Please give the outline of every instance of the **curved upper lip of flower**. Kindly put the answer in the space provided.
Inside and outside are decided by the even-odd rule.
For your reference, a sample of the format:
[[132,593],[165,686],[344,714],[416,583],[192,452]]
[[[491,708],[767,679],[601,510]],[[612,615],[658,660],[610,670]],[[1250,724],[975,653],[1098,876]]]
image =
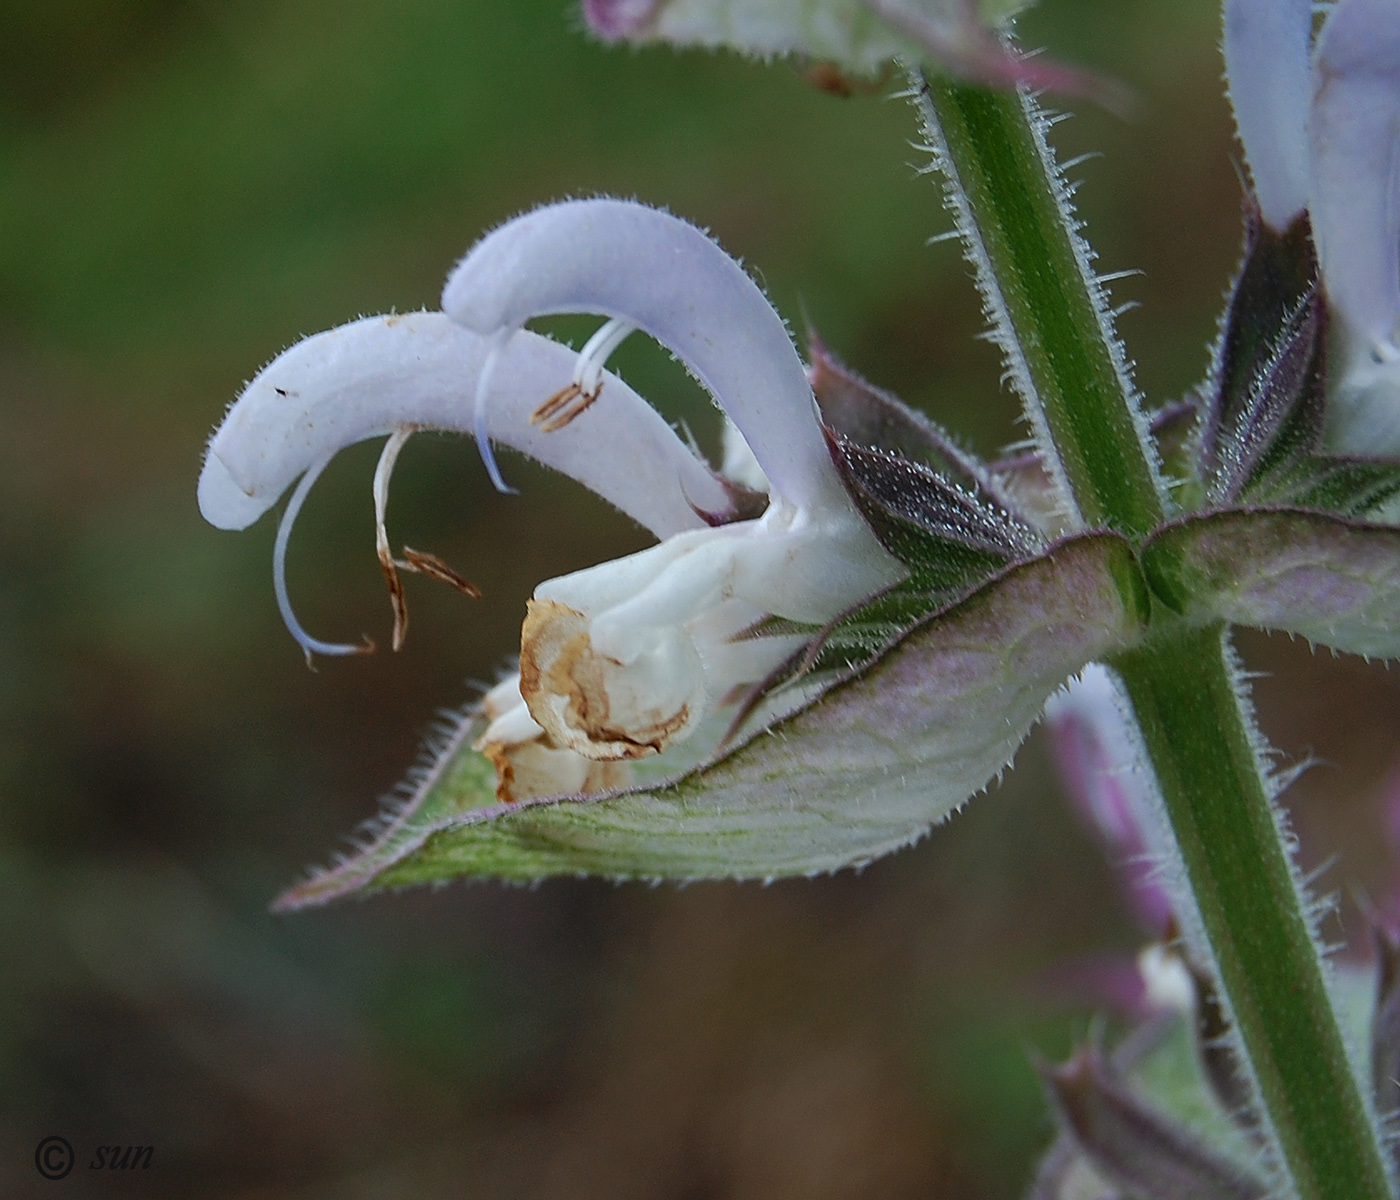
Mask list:
[[[300,474],[347,445],[409,426],[473,433],[472,399],[490,347],[486,340],[437,313],[419,312],[367,318],[306,338],[277,357],[247,385],[211,440],[197,491],[202,515],[219,528],[244,529],[270,508]],[[548,433],[528,419],[533,409],[570,378],[577,356],[570,349],[527,331],[509,346],[495,383],[486,428],[490,437],[573,477],[661,537],[703,524],[694,509],[723,510],[728,501],[723,486],[655,411],[619,378],[608,376],[598,406],[603,421],[575,422],[566,429]]]
[[[307,339],[280,355],[249,384],[211,440],[199,486],[201,512],[223,528],[245,528],[302,475],[283,518],[274,557],[279,603],[289,627],[308,653],[357,653],[361,647],[320,643],[300,630],[286,598],[282,567],[290,525],[317,474],[341,447],[377,435],[431,427],[473,433],[500,487],[488,442],[497,440],[577,479],[663,538],[707,524],[702,515],[732,513],[732,494],[650,406],[602,367],[607,354],[633,328],[646,331],[685,363],[742,433],[771,485],[771,505],[755,529],[768,541],[801,533],[789,555],[812,556],[810,535],[827,530],[841,548],[817,592],[839,597],[839,608],[900,578],[903,569],[881,548],[845,491],[821,431],[807,375],[781,319],[742,268],[701,231],[678,218],[633,202],[598,199],[549,205],[508,223],[484,238],[453,271],[443,295],[444,311],[362,319]],[[522,328],[532,317],[565,312],[595,313],[610,319],[580,355]],[[403,436],[387,442],[375,483],[380,557],[394,587],[394,566],[382,527],[388,479]],[[770,544],[758,555],[767,564],[785,561]],[[804,567],[793,576],[808,581],[823,574]],[[782,595],[777,580],[759,591]]]
[[771,484],[775,501],[808,510],[843,511],[851,507],[823,439],[806,373],[782,319],[741,267],[698,228],[665,212],[635,202],[601,198],[550,205],[517,218],[482,238],[450,275],[441,300],[448,316],[482,335],[504,337],[531,318],[560,313],[592,313],[630,322],[674,353],[710,393],[742,433]]

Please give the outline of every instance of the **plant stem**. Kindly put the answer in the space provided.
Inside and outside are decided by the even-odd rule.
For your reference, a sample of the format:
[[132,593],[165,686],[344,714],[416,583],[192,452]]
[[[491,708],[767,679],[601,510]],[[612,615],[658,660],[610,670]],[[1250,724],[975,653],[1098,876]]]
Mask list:
[[[1354,1072],[1326,989],[1319,947],[1313,936],[1238,672],[1220,626],[1192,627],[1155,604],[1152,634],[1144,644],[1113,662],[1127,689],[1175,839],[1195,913],[1182,913],[1183,925],[1206,940],[1192,949],[1214,966],[1279,1165],[1299,1200],[1380,1200],[1391,1195],[1379,1134]],[[1044,138],[1045,120],[1028,97],[915,76],[915,97],[990,318],[1049,469],[1080,519],[1142,537],[1160,523],[1170,506],[1100,285],[1090,269],[1091,254],[1079,237],[1066,189]]]
[[1048,466],[1085,525],[1114,527],[1127,534],[1145,534],[1161,522],[1166,505],[1146,424],[1141,415],[1102,289],[1091,267],[1091,253],[1076,231],[1067,191],[1043,138],[1045,118],[1035,113],[1030,99],[938,80],[921,80],[920,105],[932,149],[949,182],[948,198],[978,277],[986,309]]
[[1368,1200],[1391,1195],[1377,1137],[1334,1016],[1301,894],[1262,772],[1250,717],[1220,628],[1182,625],[1162,629],[1148,645],[1123,655],[1112,664],[1123,681],[1147,749],[1223,991],[1228,997],[1232,1021],[1250,1063],[1260,1098],[1298,1196],[1311,1200]]

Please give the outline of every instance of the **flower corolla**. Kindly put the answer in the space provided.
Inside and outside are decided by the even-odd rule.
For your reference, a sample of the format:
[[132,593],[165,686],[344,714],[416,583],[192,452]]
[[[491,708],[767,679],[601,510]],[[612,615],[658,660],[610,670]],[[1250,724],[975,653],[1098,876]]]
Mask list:
[[1339,452],[1387,456],[1400,454],[1400,5],[1393,0],[1342,0],[1331,9],[1315,39],[1312,0],[1226,0],[1224,45],[1230,94],[1263,222],[1280,232],[1306,210],[1311,221],[1340,354],[1329,407],[1328,445]]
[[[199,488],[200,511],[217,527],[245,528],[301,476],[282,517],[274,552],[275,589],[286,624],[308,655],[359,653],[361,645],[320,642],[301,629],[287,597],[283,566],[291,525],[316,476],[342,447],[388,433],[374,481],[377,550],[394,598],[396,647],[407,623],[396,571],[413,569],[471,587],[432,555],[391,552],[384,524],[390,475],[404,440],[418,428],[448,429],[473,435],[494,483],[507,490],[490,443],[507,445],[580,481],[662,539],[649,550],[540,584],[523,624],[520,670],[486,695],[480,749],[496,764],[500,799],[597,791],[626,783],[627,763],[688,740],[711,717],[763,682],[809,640],[791,625],[819,626],[906,575],[856,510],[830,457],[806,374],[782,320],[744,270],[704,233],[681,219],[634,202],[597,198],[546,206],[509,222],[484,238],[453,271],[443,295],[443,312],[367,318],[304,340],[278,357],[249,384],[211,440]],[[714,473],[639,396],[603,367],[611,350],[636,329],[653,337],[683,362],[729,417],[725,462],[737,479]],[[597,314],[606,321],[578,354],[524,328],[532,318],[561,313]],[[752,483],[767,484],[767,507],[755,518],[745,513]],[[786,623],[774,636],[760,628],[772,617]]]

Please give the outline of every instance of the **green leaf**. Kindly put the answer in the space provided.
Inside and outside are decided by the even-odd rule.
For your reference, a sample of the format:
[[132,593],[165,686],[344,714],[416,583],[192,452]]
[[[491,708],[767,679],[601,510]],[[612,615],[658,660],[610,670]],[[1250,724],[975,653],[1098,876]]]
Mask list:
[[1317,259],[1306,214],[1282,234],[1270,230],[1252,213],[1247,218],[1245,259],[1226,313],[1222,337],[1203,393],[1205,409],[1198,450],[1208,498],[1213,507],[1245,505],[1320,509],[1359,519],[1377,516],[1400,490],[1400,463],[1322,453],[1326,402],[1328,321],[1319,288]]
[[985,491],[958,486],[927,466],[894,453],[862,447],[842,437],[829,435],[829,445],[847,490],[886,549],[901,559],[915,577],[927,576],[922,585],[928,590],[982,582],[1011,562],[1026,560],[1045,548],[1046,539],[1030,525],[998,505]]
[[1318,292],[1318,266],[1308,218],[1303,214],[1283,234],[1266,227],[1256,212],[1246,212],[1244,259],[1231,293],[1209,377],[1203,387],[1205,409],[1200,441],[1201,464],[1213,501],[1232,502],[1260,473],[1266,459],[1290,458],[1313,451],[1322,430],[1326,314]]
[[1004,510],[1013,507],[1001,494],[989,469],[944,429],[888,391],[871,384],[835,356],[815,332],[808,331],[808,376],[824,423],[831,432],[860,446],[892,453],[927,465],[947,480],[966,491],[989,494]]
[[[977,31],[984,29],[977,20],[976,7],[957,0],[905,0],[897,7],[940,39],[930,55],[926,38],[918,40],[875,12],[864,0],[655,0],[646,19],[627,32],[632,41],[665,41],[681,46],[727,47],[762,56],[794,54],[832,63],[859,75],[876,75],[891,59],[933,59],[935,65],[957,54],[972,54]],[[990,7],[994,19],[1008,16],[1025,5],[1018,0],[1000,0]],[[635,1],[628,8],[642,9]]]
[[930,614],[959,601],[1015,562],[1025,562],[1043,552],[1049,541],[1015,506],[999,479],[976,457],[959,447],[945,432],[890,393],[874,387],[837,360],[816,336],[811,334],[809,375],[822,415],[830,450],[848,492],[883,545],[910,570],[903,583],[850,611],[824,629],[807,628],[817,639],[774,676],[773,684],[799,671],[861,665],[891,640]]
[[687,0],[582,0],[583,15],[592,30],[606,41],[663,42],[682,47],[727,48],[766,58],[787,54],[817,63],[808,77],[821,88],[843,96],[872,88],[860,79],[883,78],[893,61],[925,65],[986,86],[1009,87],[1021,85],[1123,103],[1122,89],[1079,70],[1016,51],[994,27],[1027,5],[1023,0]]
[[1097,1046],[1090,1044],[1078,1050],[1064,1066],[1041,1070],[1061,1125],[1069,1130],[1096,1172],[1143,1200],[1261,1200],[1269,1194],[1268,1184],[1169,1117],[1125,1082],[1104,1060]]
[[1330,455],[1314,454],[1302,459],[1280,474],[1277,484],[1265,495],[1265,489],[1258,489],[1248,497],[1265,503],[1324,510],[1359,520],[1374,519],[1385,521],[1400,490],[1400,463]]
[[1170,608],[1203,622],[1224,619],[1235,624],[1291,633],[1337,650],[1383,658],[1400,658],[1400,528],[1365,524],[1322,513],[1288,509],[1235,510],[1187,518],[1164,527],[1141,550],[1141,560],[1151,588]]
[[1056,687],[1088,662],[1132,643],[1143,626],[1142,594],[1130,547],[1117,535],[1099,532],[1061,543],[1042,557],[1012,567],[971,596],[920,624],[869,668],[837,679],[821,696],[719,759],[650,790],[530,800],[511,806],[496,804],[491,767],[470,748],[475,722],[464,722],[400,811],[388,817],[378,838],[353,857],[286,893],[277,906],[295,908],[362,891],[476,875],[527,881],[554,874],[597,874],[617,878],[765,878],[816,873],[867,862],[914,841],[985,785],[1006,765]]

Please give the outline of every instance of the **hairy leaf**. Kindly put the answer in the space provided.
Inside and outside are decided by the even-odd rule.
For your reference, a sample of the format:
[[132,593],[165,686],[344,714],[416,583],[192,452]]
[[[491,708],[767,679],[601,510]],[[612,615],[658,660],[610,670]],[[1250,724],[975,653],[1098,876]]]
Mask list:
[[797,55],[822,65],[813,80],[826,90],[848,95],[860,85],[842,72],[867,79],[879,74],[891,61],[920,62],[979,83],[995,86],[1025,85],[1114,100],[1118,91],[1087,74],[1037,57],[1023,57],[1005,44],[993,26],[1027,5],[1024,0],[582,0],[583,16],[593,32],[607,41],[664,42],[687,47],[728,48],[760,56]]
[[976,564],[991,564],[991,569],[981,568],[986,575],[1011,561],[1026,558],[1043,548],[1046,540],[1029,525],[999,506],[984,490],[956,484],[925,465],[893,453],[862,447],[842,437],[830,438],[834,458],[850,493],[884,545],[913,571],[939,577],[979,569]]
[[909,576],[895,587],[853,607],[821,627],[771,617],[752,626],[746,636],[805,634],[811,640],[750,691],[735,720],[740,723],[776,690],[813,673],[859,669],[901,634],[930,615],[965,597],[1013,563],[1027,561],[1045,549],[1048,539],[1023,519],[1012,514],[995,477],[975,457],[959,449],[945,433],[890,394],[875,388],[837,362],[814,337],[810,374],[823,416],[830,451],[848,491],[885,547],[909,568]]
[[1321,436],[1324,408],[1326,314],[1319,290],[1317,259],[1306,214],[1278,234],[1251,213],[1247,221],[1245,258],[1231,296],[1206,395],[1206,411],[1201,436],[1201,461],[1209,499],[1218,504],[1235,501],[1266,475],[1283,469],[1314,450]]
[[926,464],[953,483],[968,491],[985,492],[1003,508],[1011,507],[998,490],[998,483],[985,465],[958,444],[948,432],[890,392],[872,385],[838,359],[815,334],[809,334],[809,378],[824,424],[838,436],[863,447],[886,451]]
[[1220,445],[1250,407],[1250,394],[1257,391],[1257,380],[1273,356],[1290,319],[1316,295],[1319,268],[1306,214],[1280,234],[1265,226],[1257,213],[1246,214],[1245,245],[1243,260],[1227,306],[1220,340],[1205,388],[1208,402],[1201,442],[1202,457],[1207,467],[1218,466],[1225,456]]
[[841,438],[831,438],[832,452],[848,489],[884,546],[909,568],[909,577],[892,589],[865,602],[817,632],[808,649],[783,666],[765,686],[765,690],[797,671],[855,667],[867,661],[892,639],[933,613],[968,595],[1011,564],[1029,560],[1045,549],[1046,541],[1039,533],[1000,508],[984,490],[964,490],[929,468],[900,456],[856,446]]
[[1276,480],[1277,486],[1251,494],[1251,498],[1298,507],[1320,509],[1360,520],[1371,518],[1387,521],[1395,499],[1400,493],[1400,463],[1330,455],[1309,455],[1295,463]]
[[1261,1200],[1270,1193],[1266,1184],[1167,1117],[1119,1079],[1093,1046],[1081,1048],[1066,1064],[1045,1072],[1045,1080],[1060,1121],[1098,1172],[1142,1200]]
[[734,716],[733,731],[747,722],[752,712],[786,688],[809,685],[811,675],[859,670],[897,638],[929,616],[962,599],[1014,563],[1028,561],[1044,550],[1048,539],[999,505],[988,473],[975,459],[960,453],[941,433],[895,399],[849,374],[838,383],[839,399],[832,404],[831,377],[826,380],[827,398],[838,420],[870,437],[923,449],[958,481],[902,454],[860,445],[826,427],[829,448],[848,490],[883,545],[909,568],[909,576],[894,587],[845,611],[822,627],[771,616],[750,627],[743,637],[804,635],[808,642],[751,689]]
[[[811,338],[809,376],[823,417],[831,452],[849,492],[884,545],[910,568],[911,578],[897,590],[899,607],[913,614],[903,625],[967,592],[1013,562],[1028,559],[1043,550],[1048,540],[1016,508],[1000,479],[972,454],[960,448],[946,432],[891,394],[866,382],[836,359],[816,337]],[[888,597],[876,603],[889,609]]]
[[1141,562],[1153,591],[1174,610],[1205,621],[1222,618],[1232,623],[1300,635],[1315,643],[1351,653],[1384,658],[1400,657],[1400,528],[1365,524],[1326,514],[1294,509],[1258,509],[1229,511],[1186,518],[1163,527],[1142,549]]
[[467,721],[376,840],[352,858],[287,893],[279,905],[294,908],[365,890],[472,876],[527,880],[555,874],[596,874],[617,878],[761,878],[809,874],[864,863],[912,842],[989,782],[1008,762],[1055,688],[1087,662],[1131,643],[1143,627],[1143,596],[1130,549],[1116,534],[1089,534],[1058,545],[1040,558],[1012,567],[971,596],[916,627],[867,670],[840,678],[819,697],[717,760],[664,785],[618,793],[528,800],[513,806],[497,804],[491,768],[469,747],[476,728]]
[[1318,508],[1360,518],[1374,514],[1400,492],[1400,463],[1321,454],[1326,413],[1327,312],[1320,289],[1318,263],[1306,214],[1283,233],[1273,232],[1252,213],[1247,223],[1245,259],[1229,302],[1211,374],[1203,388],[1204,416],[1199,439],[1199,460],[1210,504],[1246,503]]

